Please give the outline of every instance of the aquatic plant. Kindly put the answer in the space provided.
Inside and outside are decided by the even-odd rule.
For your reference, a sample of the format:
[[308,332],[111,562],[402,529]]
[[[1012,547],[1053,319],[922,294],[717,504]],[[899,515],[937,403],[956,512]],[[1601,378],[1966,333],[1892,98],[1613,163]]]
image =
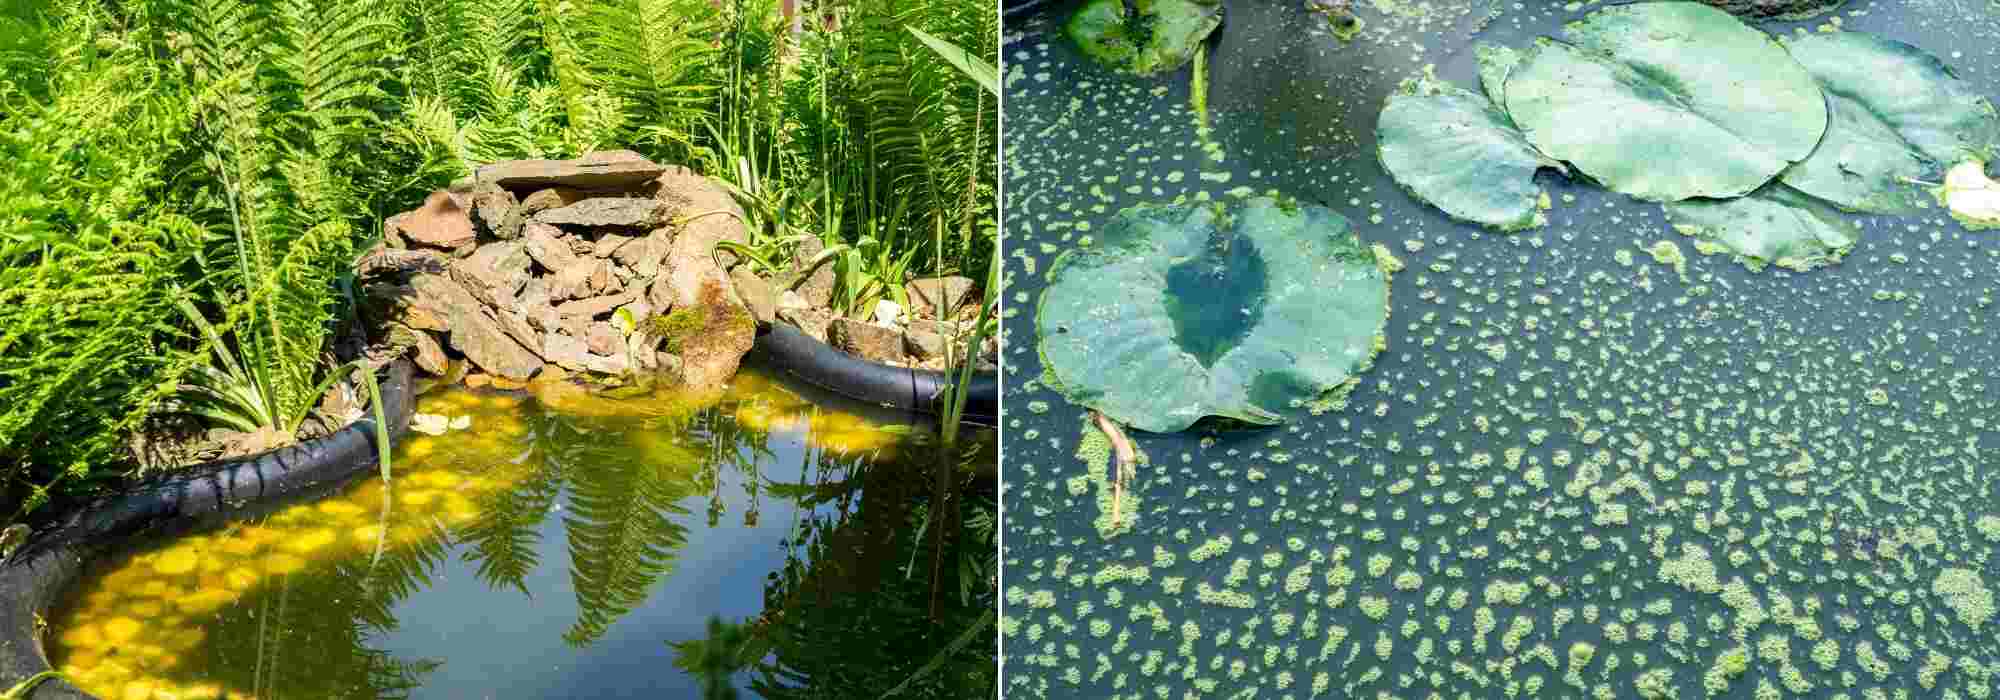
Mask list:
[[1065,34],[1088,55],[1104,64],[1142,75],[1151,75],[1175,70],[1188,63],[1201,43],[1221,24],[1222,3],[1218,0],[1092,0],[1077,8],[1065,25]]
[[[1496,46],[1478,46],[1479,78],[1486,95],[1501,109],[1475,110],[1479,100],[1467,91],[1422,81],[1390,98],[1378,118],[1383,166],[1412,194],[1459,218],[1511,231],[1533,223],[1526,201],[1537,164],[1568,164],[1609,189],[1664,204],[1675,229],[1702,238],[1696,247],[1704,253],[1729,253],[1755,268],[1785,259],[1801,270],[1836,260],[1859,239],[1833,208],[1871,213],[1906,213],[1924,204],[1916,184],[1939,177],[1955,164],[1981,160],[2000,137],[2000,120],[1993,105],[1937,58],[1909,44],[1858,32],[1824,31],[1779,42],[1725,13],[1696,3],[1656,2],[1600,9],[1564,29],[1567,42],[1544,38],[1522,51]],[[1642,117],[1608,121],[1598,118],[1608,112]],[[1956,214],[1975,227],[1981,216]],[[1505,144],[1495,151],[1465,144]],[[1960,197],[1967,207],[1978,195]]]
[[1135,207],[1124,211],[1092,243],[1055,261],[1038,308],[1039,348],[1058,386],[1072,401],[1149,432],[1177,432],[1210,415],[1256,424],[1278,423],[1278,411],[1326,398],[1344,388],[1372,361],[1388,316],[1387,276],[1371,249],[1360,244],[1345,218],[1327,208],[1258,198],[1232,212],[1219,205]]

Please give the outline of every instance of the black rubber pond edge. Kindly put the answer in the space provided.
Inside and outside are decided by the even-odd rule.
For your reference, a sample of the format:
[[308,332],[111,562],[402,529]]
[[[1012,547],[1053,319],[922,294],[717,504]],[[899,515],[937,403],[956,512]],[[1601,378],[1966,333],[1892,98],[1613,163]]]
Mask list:
[[[781,323],[772,325],[757,337],[752,351],[772,366],[797,379],[847,397],[874,404],[937,415],[944,414],[943,398],[954,379],[942,372],[882,364],[851,356],[816,339],[793,327]],[[992,425],[997,424],[999,384],[996,372],[975,372],[971,382],[965,412],[968,421]]]
[[[142,482],[120,494],[100,499],[58,520],[59,524],[23,545],[10,561],[0,565],[0,693],[49,667],[38,626],[93,559],[141,534],[164,534],[271,510],[338,489],[355,477],[378,469],[373,412],[330,435],[255,456],[207,463],[168,477]],[[413,364],[405,358],[389,364],[387,379],[380,386],[392,443],[406,432],[413,405]],[[24,697],[28,700],[90,700],[94,697],[57,677],[40,683]]]

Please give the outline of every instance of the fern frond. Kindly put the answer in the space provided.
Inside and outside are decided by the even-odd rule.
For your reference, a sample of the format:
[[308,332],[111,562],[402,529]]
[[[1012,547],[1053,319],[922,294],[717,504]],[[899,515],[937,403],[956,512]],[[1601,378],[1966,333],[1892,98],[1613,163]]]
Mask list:
[[630,105],[625,111],[647,142],[666,145],[670,136],[699,134],[699,125],[710,115],[718,82],[718,51],[713,42],[720,29],[719,16],[708,0],[616,0],[588,5],[578,29],[586,69],[609,94]]

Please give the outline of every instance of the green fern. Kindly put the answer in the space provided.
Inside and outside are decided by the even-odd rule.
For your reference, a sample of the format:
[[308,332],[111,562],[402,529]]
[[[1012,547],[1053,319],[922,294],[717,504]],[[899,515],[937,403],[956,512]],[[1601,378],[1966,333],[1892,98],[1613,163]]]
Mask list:
[[611,0],[587,5],[579,29],[582,64],[608,94],[622,102],[634,128],[628,136],[633,142],[662,150],[669,159],[685,161],[692,152],[702,123],[710,118],[719,73],[716,50],[711,44],[721,23],[709,0]]

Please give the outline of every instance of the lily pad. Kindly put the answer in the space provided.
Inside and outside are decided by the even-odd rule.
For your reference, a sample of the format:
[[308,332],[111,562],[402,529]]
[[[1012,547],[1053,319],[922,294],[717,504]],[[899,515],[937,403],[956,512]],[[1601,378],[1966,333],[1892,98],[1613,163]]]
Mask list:
[[1084,52],[1102,63],[1143,75],[1149,75],[1175,70],[1188,63],[1201,43],[1221,24],[1221,0],[1131,0],[1134,11],[1128,14],[1125,0],[1090,0],[1073,14],[1064,31]]
[[1063,254],[1053,266],[1038,309],[1039,348],[1054,385],[1070,400],[1137,429],[1159,433],[1185,430],[1206,416],[1217,416],[1255,424],[1280,423],[1279,412],[1348,388],[1351,379],[1371,362],[1388,317],[1388,277],[1371,249],[1356,238],[1346,218],[1322,206],[1288,206],[1260,197],[1229,213],[1220,204],[1136,207],[1122,211],[1101,232],[1095,245]]
[[1922,189],[1911,185],[1910,180],[1934,181],[1951,165],[1979,156],[1995,142],[2000,123],[1992,104],[1936,57],[1909,44],[1860,32],[1814,34],[1787,42],[1791,54],[1820,83],[1832,115],[1825,137],[1811,157],[1784,172],[1784,183],[1846,209],[1875,213],[1907,212],[1923,205]]
[[1718,200],[1694,199],[1664,205],[1668,220],[1673,229],[1696,239],[1696,249],[1706,254],[1729,252],[1754,271],[1769,263],[1798,272],[1839,261],[1860,239],[1859,230],[1832,206],[1780,183],[1774,183],[1745,197]]
[[1508,76],[1521,62],[1521,52],[1503,45],[1480,44],[1475,47],[1475,54],[1478,65],[1478,73],[1482,89],[1488,98],[1496,105],[1505,105],[1504,85]]
[[1377,124],[1378,154],[1385,169],[1407,190],[1456,218],[1505,230],[1527,229],[1546,222],[1542,212],[1545,195],[1532,181],[1538,168],[1546,166],[1561,168],[1561,164],[1543,158],[1494,104],[1481,94],[1426,78],[1408,82],[1388,98]]
[[1650,201],[1675,201],[1692,197],[1732,197],[1749,193],[1812,153],[1827,125],[1826,104],[1811,76],[1775,40],[1722,11],[1697,3],[1663,2],[1615,6],[1600,10],[1565,28],[1569,44],[1543,38],[1527,50],[1505,82],[1506,110],[1531,143],[1551,157],[1566,161],[1612,190]]

